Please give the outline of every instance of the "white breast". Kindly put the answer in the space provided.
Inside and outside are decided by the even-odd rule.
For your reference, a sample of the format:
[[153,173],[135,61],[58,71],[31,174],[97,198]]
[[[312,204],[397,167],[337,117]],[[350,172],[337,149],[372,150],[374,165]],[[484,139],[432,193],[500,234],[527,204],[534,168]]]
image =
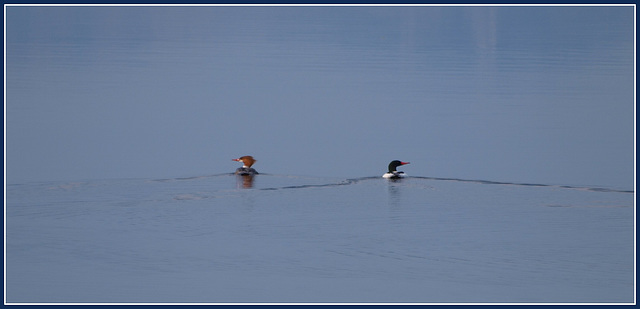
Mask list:
[[404,172],[396,172],[392,173],[388,172],[382,175],[384,176],[381,177],[389,179],[390,178],[401,178],[405,177],[405,176]]

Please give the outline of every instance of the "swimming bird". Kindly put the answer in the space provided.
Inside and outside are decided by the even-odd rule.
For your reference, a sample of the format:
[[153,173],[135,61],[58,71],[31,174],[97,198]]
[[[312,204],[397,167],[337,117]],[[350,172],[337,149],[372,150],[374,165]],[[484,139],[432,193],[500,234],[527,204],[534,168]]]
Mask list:
[[394,160],[389,163],[388,168],[388,172],[382,175],[384,176],[381,177],[391,179],[396,179],[405,177],[405,176],[404,172],[395,170],[397,167],[402,165],[409,164],[409,162],[403,162],[398,160]]
[[250,167],[257,161],[251,156],[242,156],[242,157],[235,159],[231,159],[234,161],[242,162],[243,166],[239,168],[235,171],[235,174],[240,175],[253,175],[260,174],[254,169]]

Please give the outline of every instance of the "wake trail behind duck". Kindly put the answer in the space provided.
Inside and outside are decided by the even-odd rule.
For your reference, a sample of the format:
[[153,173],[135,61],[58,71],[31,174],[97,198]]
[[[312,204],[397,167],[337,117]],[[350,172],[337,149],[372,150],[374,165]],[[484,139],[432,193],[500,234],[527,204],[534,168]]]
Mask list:
[[[533,183],[508,182],[488,180],[441,177],[419,176],[407,176],[404,180],[418,179],[423,180],[473,183],[491,185],[522,186],[523,187],[541,187],[598,192],[615,193],[635,193],[635,190],[626,190],[611,188],[581,186]],[[383,178],[376,176],[369,176],[365,177],[342,179],[332,182],[309,184],[302,184],[279,186],[260,188],[253,188],[256,190],[263,191],[286,190],[315,188],[344,186],[356,184],[363,181],[374,180],[376,179],[383,180]],[[151,180],[157,182],[185,181],[194,180],[200,180],[209,178],[234,176],[234,173],[224,173],[220,174],[200,175],[199,176],[183,177]],[[310,177],[291,175],[284,175],[264,173],[255,177],[271,177],[301,179],[322,179],[319,177]]]
[[619,193],[633,193],[636,191],[628,190],[624,190],[608,188],[594,187],[573,186],[565,185],[542,184],[536,183],[526,183],[506,182],[485,180],[469,179],[453,178],[431,177],[418,176],[414,176],[410,178],[443,181],[449,181],[462,182],[483,184],[496,185],[524,186],[531,187],[548,187],[564,189],[582,190],[598,192]]

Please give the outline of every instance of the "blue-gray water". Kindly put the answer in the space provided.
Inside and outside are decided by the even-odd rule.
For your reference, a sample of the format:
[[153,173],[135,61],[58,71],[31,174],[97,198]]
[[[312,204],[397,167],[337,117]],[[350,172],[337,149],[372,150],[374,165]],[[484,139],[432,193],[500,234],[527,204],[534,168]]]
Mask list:
[[[634,7],[10,7],[6,7],[6,285],[8,302],[634,302],[634,291]],[[229,159],[253,154],[259,172],[251,188],[229,173],[239,165]],[[393,158],[412,162],[401,168],[413,177],[395,183],[379,178]]]
[[7,186],[7,301],[12,302],[299,302],[455,302],[634,302],[634,210],[632,193],[518,184],[493,184],[488,182],[421,178],[409,178],[394,182],[377,176],[348,179],[270,175],[256,175],[249,190],[238,176],[226,174],[172,179],[130,179],[66,182],[45,182]]

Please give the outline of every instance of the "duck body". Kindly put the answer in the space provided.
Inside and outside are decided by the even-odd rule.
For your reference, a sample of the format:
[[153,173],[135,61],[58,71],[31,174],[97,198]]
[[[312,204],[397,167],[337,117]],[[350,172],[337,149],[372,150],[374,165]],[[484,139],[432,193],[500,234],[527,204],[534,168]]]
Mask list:
[[390,179],[397,179],[406,177],[405,173],[401,171],[397,171],[396,168],[401,165],[410,164],[409,162],[404,162],[397,160],[395,160],[390,162],[388,168],[388,172],[382,175],[383,178]]
[[243,166],[237,169],[236,168],[235,174],[238,175],[244,176],[249,175],[255,175],[259,174],[255,169],[251,167],[256,161],[252,156],[243,156],[241,157],[236,159],[232,159],[233,161],[242,162]]
[[381,177],[388,179],[397,179],[406,177],[405,173],[401,171],[397,171],[393,172],[388,172],[382,175],[384,176]]
[[249,175],[255,175],[259,174],[255,169],[248,167],[239,167],[241,168],[237,168],[235,172],[236,175],[244,176]]

